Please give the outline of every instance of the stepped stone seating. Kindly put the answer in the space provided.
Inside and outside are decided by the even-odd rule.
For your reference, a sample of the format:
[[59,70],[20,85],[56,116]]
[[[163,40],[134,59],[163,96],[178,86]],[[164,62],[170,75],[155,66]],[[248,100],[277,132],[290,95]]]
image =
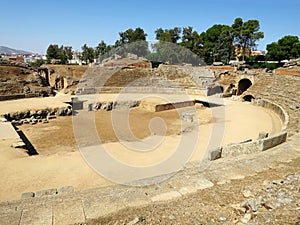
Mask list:
[[[143,87],[152,88],[150,87],[165,89],[172,88],[183,91],[186,89],[205,89],[210,86],[212,86],[215,79],[213,73],[204,67],[196,67],[176,66],[160,65],[157,69],[147,68],[126,68],[118,70],[109,69],[109,68],[98,67],[90,68],[87,72],[78,86],[77,94],[87,94],[96,93],[98,89],[97,88],[104,90],[118,91],[122,88],[127,87],[137,87],[141,88]],[[95,89],[91,91],[92,86]]]
[[300,76],[286,76],[274,74],[267,73],[263,73],[256,76],[256,82],[242,95],[253,95],[256,99],[261,98],[269,100],[283,107],[284,110],[288,113],[289,117],[289,122],[287,130],[290,136],[300,131],[300,121],[299,117],[300,107]]
[[[273,74],[262,73],[256,76],[256,81],[254,85],[250,87],[244,95],[252,95],[256,98],[263,98],[269,100],[282,106],[290,116],[290,123],[288,126],[289,133],[294,134],[287,142],[277,146],[270,151],[265,151],[251,155],[243,156],[232,158],[220,159],[207,165],[200,164],[196,162],[189,163],[185,168],[170,179],[158,185],[146,186],[137,188],[121,185],[113,186],[90,190],[72,192],[59,195],[58,194],[34,198],[30,195],[25,199],[3,202],[0,203],[0,224],[52,224],[64,224],[85,223],[90,219],[108,215],[119,210],[131,207],[137,207],[164,201],[172,200],[203,189],[210,188],[215,185],[229,183],[231,180],[242,179],[248,176],[253,176],[270,168],[276,168],[286,162],[300,158],[300,134],[295,134],[299,129],[300,126],[298,117],[300,104],[299,100],[300,92],[299,88],[300,80],[300,76],[290,76],[290,77]],[[170,77],[166,77],[163,71],[156,70],[158,76],[148,80],[153,84],[157,84],[161,82],[164,86],[164,80],[171,80],[182,79],[188,87],[196,87],[195,82],[203,82],[204,77],[207,76],[207,84],[215,78],[205,73],[198,72],[202,69],[198,71],[191,72],[193,80],[183,74],[170,73]],[[103,87],[106,81],[116,72],[105,68],[105,73],[100,73],[98,68],[93,68],[81,83],[82,87]],[[125,78],[120,76],[111,85],[124,85],[129,81]],[[141,78],[151,78],[148,75]],[[191,71],[189,68],[185,71]]]

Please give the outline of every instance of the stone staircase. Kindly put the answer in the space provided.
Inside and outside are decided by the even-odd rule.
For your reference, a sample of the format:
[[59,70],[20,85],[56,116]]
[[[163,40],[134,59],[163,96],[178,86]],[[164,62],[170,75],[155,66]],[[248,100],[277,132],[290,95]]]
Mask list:
[[269,100],[283,107],[284,110],[288,113],[289,117],[289,122],[287,130],[290,136],[300,131],[300,120],[299,116],[300,110],[300,76],[286,76],[274,74],[267,73],[263,73],[256,76],[256,82],[242,95],[253,95],[256,99],[261,98]]

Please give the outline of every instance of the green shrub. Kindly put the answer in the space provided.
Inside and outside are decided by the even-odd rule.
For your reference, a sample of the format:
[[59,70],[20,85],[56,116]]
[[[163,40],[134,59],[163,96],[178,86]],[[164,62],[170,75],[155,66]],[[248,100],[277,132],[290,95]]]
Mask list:
[[30,66],[33,67],[39,67],[45,63],[45,61],[41,59],[37,60],[33,62],[30,63]]
[[263,67],[264,66],[263,68],[267,68],[269,70],[273,70],[277,68],[282,66],[282,64],[278,63],[264,63]]

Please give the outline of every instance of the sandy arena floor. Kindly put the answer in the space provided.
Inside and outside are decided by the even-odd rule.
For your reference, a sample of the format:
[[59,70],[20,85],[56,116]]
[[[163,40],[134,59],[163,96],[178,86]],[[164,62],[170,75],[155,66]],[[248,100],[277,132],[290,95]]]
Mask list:
[[[12,149],[8,140],[4,141],[0,141],[0,174],[1,178],[0,183],[0,200],[18,199],[23,192],[35,191],[52,188],[57,188],[71,185],[77,190],[104,186],[113,184],[110,181],[106,180],[93,171],[86,163],[77,148],[73,132],[72,117],[60,117],[51,121],[47,124],[23,125],[20,128],[25,134],[40,155],[30,157],[21,150]],[[201,160],[208,146],[213,147],[219,143],[210,143],[209,141],[213,135],[212,130],[219,124],[224,124],[226,129],[222,133],[220,142],[224,145],[231,143],[242,141],[249,138],[256,139],[260,131],[265,131],[271,134],[278,133],[281,129],[281,122],[278,116],[272,112],[262,108],[254,106],[249,103],[245,103],[226,100],[226,107],[220,108],[221,114],[214,112],[208,108],[197,108],[197,118],[200,123],[196,150],[190,160]],[[129,123],[133,133],[136,137],[142,139],[147,137],[151,134],[149,128],[149,122],[152,118],[157,117],[163,120],[167,129],[166,136],[163,143],[157,150],[149,152],[149,154],[142,154],[124,149],[118,141],[111,124],[111,112],[99,111],[95,113],[97,130],[102,142],[106,149],[118,159],[127,163],[140,166],[144,166],[159,162],[165,159],[172,154],[174,147],[180,139],[181,123],[180,116],[176,110],[165,111],[161,112],[150,112],[140,108],[135,108],[130,111]],[[121,115],[125,111],[119,110],[114,112]]]

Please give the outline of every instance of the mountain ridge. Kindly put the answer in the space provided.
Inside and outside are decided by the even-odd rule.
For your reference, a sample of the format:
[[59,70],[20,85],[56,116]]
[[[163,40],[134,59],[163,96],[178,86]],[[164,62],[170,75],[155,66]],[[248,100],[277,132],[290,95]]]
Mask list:
[[28,51],[20,50],[15,49],[4,46],[0,46],[0,54],[33,54],[33,53]]

